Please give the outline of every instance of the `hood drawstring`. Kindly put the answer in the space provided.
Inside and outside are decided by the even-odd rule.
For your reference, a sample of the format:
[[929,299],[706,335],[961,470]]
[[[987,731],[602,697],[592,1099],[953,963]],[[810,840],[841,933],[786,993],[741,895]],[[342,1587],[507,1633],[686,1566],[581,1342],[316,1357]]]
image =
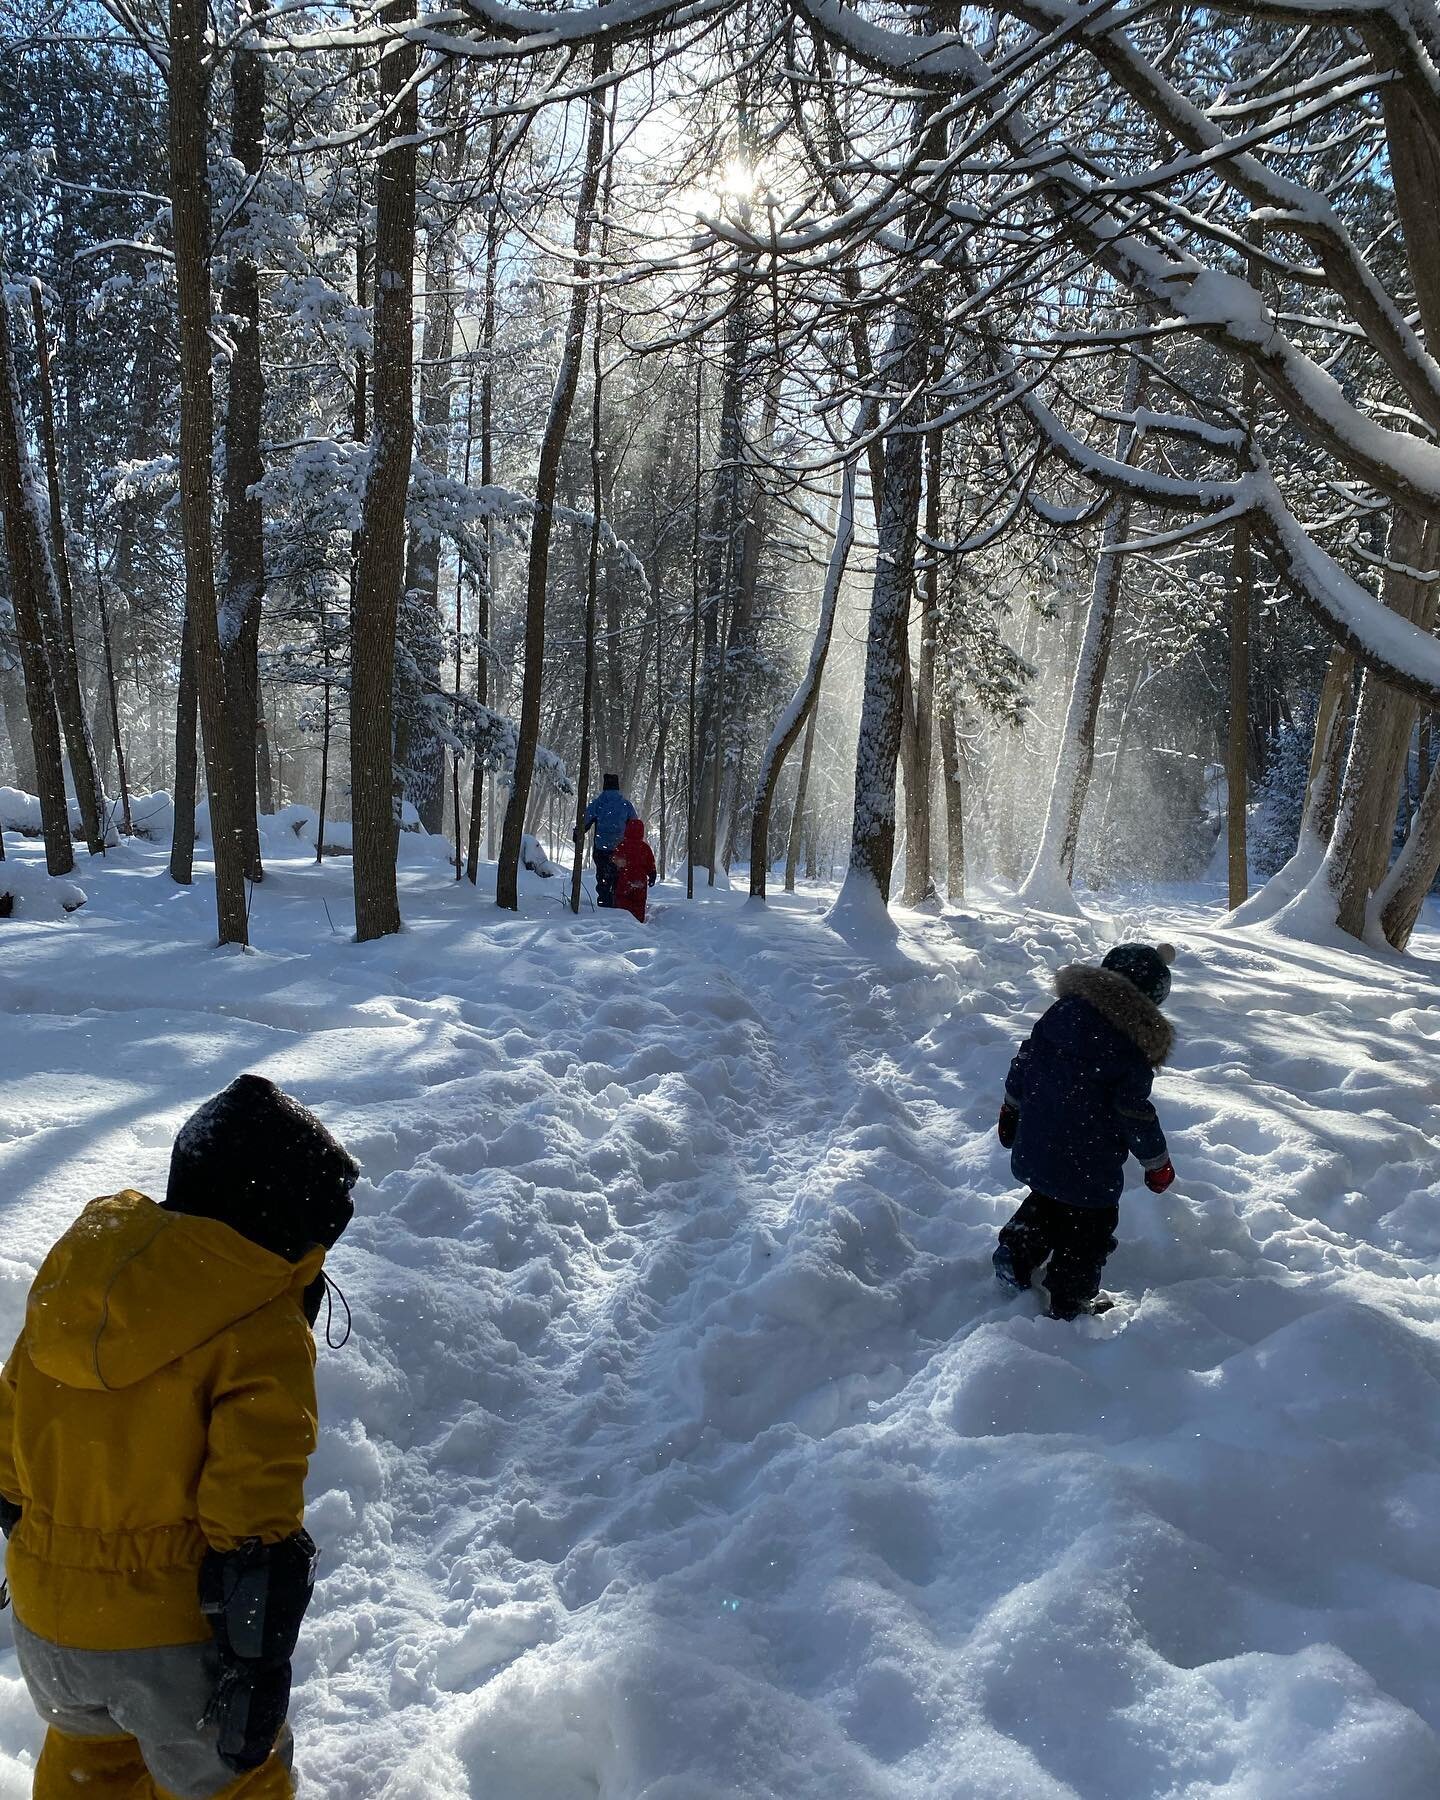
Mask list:
[[[335,1350],[345,1347],[351,1335],[353,1324],[353,1317],[347,1299],[340,1288],[327,1273],[321,1271],[326,1307],[325,1340],[328,1348]],[[344,1320],[343,1335],[336,1338],[333,1334],[335,1303],[336,1299],[344,1310]]]

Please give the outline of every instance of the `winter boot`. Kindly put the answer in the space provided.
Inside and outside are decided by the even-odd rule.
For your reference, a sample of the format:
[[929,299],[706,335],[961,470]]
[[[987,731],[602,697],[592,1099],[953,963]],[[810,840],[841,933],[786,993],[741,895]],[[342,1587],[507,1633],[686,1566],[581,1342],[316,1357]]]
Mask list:
[[1046,1316],[1056,1321],[1070,1321],[1079,1317],[1100,1315],[1113,1309],[1116,1303],[1112,1297],[1104,1294],[1098,1294],[1088,1299],[1076,1299],[1069,1297],[1052,1298]]
[[1031,1287],[1032,1270],[1017,1263],[1010,1247],[1002,1242],[993,1252],[992,1261],[996,1277],[1003,1286],[1016,1292],[1025,1292]]

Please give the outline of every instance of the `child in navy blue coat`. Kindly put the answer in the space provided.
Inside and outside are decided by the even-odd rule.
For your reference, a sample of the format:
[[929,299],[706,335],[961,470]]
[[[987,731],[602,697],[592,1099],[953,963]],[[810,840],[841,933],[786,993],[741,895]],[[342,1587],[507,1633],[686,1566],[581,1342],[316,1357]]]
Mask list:
[[1012,1150],[1012,1173],[1032,1190],[1002,1230],[993,1261],[998,1279],[1019,1291],[1029,1288],[1034,1273],[1048,1260],[1049,1317],[1065,1320],[1107,1310],[1114,1303],[1099,1295],[1101,1271],[1113,1248],[1127,1155],[1138,1157],[1150,1190],[1163,1193],[1176,1176],[1151,1098],[1153,1075],[1172,1049],[1173,1030],[1159,1009],[1170,993],[1173,947],[1126,944],[1109,951],[1099,968],[1076,964],[1056,975],[1057,1000],[1040,1018],[1010,1065],[998,1127],[1001,1145]]

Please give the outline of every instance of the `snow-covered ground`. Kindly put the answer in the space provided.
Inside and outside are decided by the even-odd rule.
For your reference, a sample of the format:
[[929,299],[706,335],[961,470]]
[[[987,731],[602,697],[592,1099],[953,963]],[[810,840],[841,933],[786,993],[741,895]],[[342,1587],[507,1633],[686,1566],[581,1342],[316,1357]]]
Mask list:
[[[348,1346],[320,1352],[324,1439],[313,1469],[311,1519],[327,1568],[297,1662],[299,1769],[323,1800],[1003,1800],[1431,1800],[1440,1789],[1440,941],[1432,920],[1406,964],[1223,929],[1214,905],[1173,899],[1096,923],[1020,919],[997,906],[903,918],[895,943],[848,944],[826,926],[816,892],[757,911],[728,893],[691,906],[665,888],[651,922],[562,912],[557,883],[531,879],[513,919],[415,853],[404,875],[405,935],[357,949],[344,862],[316,871],[292,836],[252,908],[256,955],[211,951],[212,891],[170,886],[158,847],[130,844],[82,870],[83,911],[0,921],[0,1336],[13,1333],[39,1256],[87,1198],[127,1183],[161,1191],[172,1132],[190,1107],[245,1068],[260,1068],[320,1110],[365,1163],[357,1220],[332,1262],[356,1316]],[[1177,1057],[1156,1088],[1180,1178],[1164,1198],[1129,1191],[1109,1283],[1124,1299],[1107,1318],[1062,1327],[997,1294],[987,1266],[993,1231],[1016,1200],[992,1127],[1007,1058],[1061,965],[1138,930],[1175,938]],[[23,1795],[38,1735],[7,1647],[0,1650],[0,1797]]]

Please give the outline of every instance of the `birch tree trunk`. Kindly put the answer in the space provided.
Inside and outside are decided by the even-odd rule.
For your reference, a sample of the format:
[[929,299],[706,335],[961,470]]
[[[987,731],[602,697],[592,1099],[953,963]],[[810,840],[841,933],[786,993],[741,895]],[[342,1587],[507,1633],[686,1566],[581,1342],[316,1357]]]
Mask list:
[[[45,549],[25,500],[26,454],[8,307],[4,299],[3,262],[0,262],[0,507],[3,511],[11,590],[35,768],[35,785],[40,805],[48,871],[52,876],[68,874],[74,865],[59,724],[51,669],[41,622],[40,574],[36,559]],[[7,702],[7,720],[13,733],[16,719]]]
[[[1131,513],[1130,502],[1122,497],[1111,506],[1105,520],[1077,666],[1067,708],[1044,827],[1032,866],[1018,893],[1023,901],[1058,910],[1074,905],[1070,896],[1081,823],[1094,765],[1095,735],[1123,578],[1123,559],[1114,554],[1114,547],[1128,539]],[[1145,368],[1137,356],[1128,365],[1122,398],[1122,412],[1132,416],[1143,403],[1147,386]],[[1130,461],[1138,452],[1138,436],[1127,422],[1116,429],[1115,459]]]
[[[790,704],[777,722],[761,760],[756,787],[750,844],[750,895],[762,902],[766,896],[769,856],[769,823],[775,790],[783,764],[800,733],[814,716],[833,630],[835,614],[854,535],[855,462],[845,463],[836,515],[835,530],[809,662]],[[787,869],[787,887],[794,891]]]
[[[914,743],[906,768],[906,876],[902,899],[906,905],[918,906],[935,897],[932,861],[931,794],[934,748],[934,688],[939,599],[939,552],[929,547],[926,557],[920,627],[920,652],[913,697]],[[940,531],[941,432],[931,430],[926,439],[925,533],[931,547],[938,542]]]
[[[248,203],[238,210],[232,227],[241,242],[231,253],[220,305],[236,322],[234,349],[229,365],[224,430],[224,466],[222,536],[223,594],[220,617],[220,644],[224,667],[225,749],[239,841],[246,877],[255,882],[263,878],[257,811],[258,717],[260,709],[259,644],[265,580],[262,502],[249,491],[264,475],[261,441],[265,388],[261,355],[259,270],[244,238],[252,219]],[[243,32],[233,51],[231,155],[253,182],[263,163],[266,76],[263,51]],[[248,0],[252,22],[262,9],[263,0]]]
[[[413,443],[413,318],[418,102],[411,80],[416,66],[416,48],[402,40],[392,43],[382,56],[379,89],[385,116],[377,172],[376,237],[374,255],[374,399],[370,459],[362,503],[352,614],[351,754],[352,771],[353,865],[357,941],[365,942],[400,930],[396,867],[398,812],[394,770],[394,674],[397,618],[404,575],[406,511]],[[386,26],[402,27],[414,17],[414,0],[390,0],[380,15]]]
[[[515,765],[505,817],[497,882],[497,906],[518,911],[518,874],[539,733],[545,641],[546,596],[559,465],[578,383],[582,359],[590,273],[589,254],[604,153],[607,114],[601,91],[591,91],[584,170],[576,210],[572,288],[565,341],[540,450],[527,570],[525,629],[525,663]],[[592,79],[599,85],[610,72],[610,50],[602,40],[593,52]]]

